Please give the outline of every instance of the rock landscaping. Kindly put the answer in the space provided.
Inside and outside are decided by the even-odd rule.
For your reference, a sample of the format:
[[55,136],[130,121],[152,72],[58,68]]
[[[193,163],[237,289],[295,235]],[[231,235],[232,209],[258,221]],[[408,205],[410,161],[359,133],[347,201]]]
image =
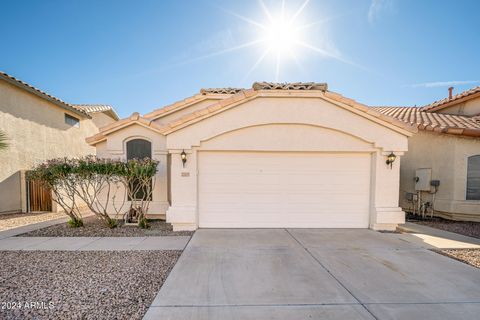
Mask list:
[[24,213],[2,214],[0,216],[0,231],[7,230],[23,226],[32,224],[51,220],[56,219],[63,218],[66,216],[62,213],[48,212],[46,213]]
[[439,251],[435,251],[437,252],[444,255],[463,262],[478,268],[480,268],[480,249],[446,249]]
[[84,219],[84,226],[80,227],[74,228],[65,223],[60,224],[40,229],[19,235],[22,237],[103,237],[133,237],[156,236],[189,236],[193,234],[193,232],[187,231],[172,231],[172,226],[164,221],[160,220],[150,220],[148,229],[139,228],[138,225],[124,225],[120,219],[118,222],[118,226],[115,228],[109,228],[100,220],[94,216],[90,216],[85,218]]
[[7,252],[3,251],[0,267],[0,319],[138,319],[142,318],[182,252],[180,251],[135,251],[123,252],[105,251],[79,252],[51,251]]
[[460,234],[471,237],[480,238],[480,222],[457,221],[447,220],[440,218],[435,217],[423,220],[410,220],[410,221],[421,225],[425,225],[430,227],[439,229]]

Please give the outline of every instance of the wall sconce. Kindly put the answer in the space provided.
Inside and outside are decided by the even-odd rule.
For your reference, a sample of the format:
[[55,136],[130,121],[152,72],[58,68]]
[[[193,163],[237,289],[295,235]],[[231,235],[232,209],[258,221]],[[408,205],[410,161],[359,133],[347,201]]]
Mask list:
[[387,156],[386,164],[391,166],[389,167],[391,168],[393,167],[393,163],[396,159],[396,155],[392,152]]
[[183,150],[181,154],[181,158],[183,165],[184,169],[185,168],[185,164],[187,161],[187,155],[184,150]]

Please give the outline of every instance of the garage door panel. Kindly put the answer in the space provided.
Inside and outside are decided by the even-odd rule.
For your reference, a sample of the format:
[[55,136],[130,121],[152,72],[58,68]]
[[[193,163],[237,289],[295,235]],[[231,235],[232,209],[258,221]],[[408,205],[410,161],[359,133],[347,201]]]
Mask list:
[[370,154],[285,153],[278,152],[266,153],[241,152],[199,152],[199,227],[255,227],[259,228],[292,227],[302,228],[315,227],[368,227],[370,168]]

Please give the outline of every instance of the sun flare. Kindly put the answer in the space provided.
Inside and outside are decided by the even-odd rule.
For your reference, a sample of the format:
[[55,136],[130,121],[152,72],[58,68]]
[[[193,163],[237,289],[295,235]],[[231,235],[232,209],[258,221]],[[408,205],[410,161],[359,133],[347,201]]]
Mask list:
[[[265,22],[260,22],[248,17],[224,9],[224,11],[246,22],[257,29],[258,36],[250,41],[194,59],[197,60],[212,57],[243,49],[250,47],[263,46],[264,50],[253,65],[247,72],[244,78],[245,81],[253,71],[264,61],[271,62],[275,65],[275,81],[279,82],[282,64],[286,64],[290,61],[294,61],[299,67],[302,67],[300,59],[301,50],[308,50],[327,58],[332,58],[347,64],[354,64],[343,58],[334,50],[325,46],[326,39],[324,33],[319,33],[311,32],[312,28],[325,23],[331,19],[326,18],[312,22],[302,21],[301,17],[310,0],[305,0],[296,11],[291,11],[287,10],[285,0],[276,3],[280,4],[275,9],[276,16],[271,9],[267,8],[263,0],[258,0],[265,16]],[[313,34],[318,41],[321,35],[322,38],[320,42],[324,45],[315,45],[310,38]]]
[[293,51],[297,43],[295,42],[299,39],[299,35],[296,28],[288,21],[281,17],[272,21],[270,25],[266,26],[264,32],[264,37],[267,47],[269,51],[278,54],[284,54]]

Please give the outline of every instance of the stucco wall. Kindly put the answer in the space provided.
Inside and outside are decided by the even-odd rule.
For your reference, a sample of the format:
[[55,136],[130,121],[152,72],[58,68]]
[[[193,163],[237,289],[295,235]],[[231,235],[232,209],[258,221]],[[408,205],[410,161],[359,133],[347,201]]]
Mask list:
[[[403,208],[408,208],[413,206],[405,200],[405,192],[415,192],[415,170],[419,168],[432,168],[432,180],[440,180],[440,185],[435,196],[434,209],[437,211],[454,214],[468,214],[480,216],[480,201],[466,201],[466,190],[467,158],[473,155],[480,154],[480,139],[469,138],[450,135],[438,134],[422,131],[409,139],[409,150],[402,159],[400,187],[400,202]],[[433,195],[426,192],[422,192],[422,200],[427,201],[433,201]]]
[[480,114],[480,97],[478,98],[469,100],[465,102],[461,103],[455,105],[438,111],[439,113],[454,114],[471,116]]
[[64,120],[65,112],[79,119],[79,116],[55,105],[37,96],[5,82],[0,80],[0,129],[6,133],[9,139],[9,148],[5,151],[0,153],[0,212],[18,211],[22,210],[22,203],[24,196],[19,193],[17,187],[12,188],[12,181],[15,181],[20,170],[27,170],[48,159],[67,156],[74,157],[95,154],[96,150],[85,142],[85,138],[98,132],[98,128],[92,120],[87,118],[80,119],[79,128],[67,125]]
[[101,112],[97,112],[97,113],[90,114],[92,118],[93,119],[91,119],[96,127],[99,128],[106,126],[114,122],[113,118],[112,118],[106,114]]

